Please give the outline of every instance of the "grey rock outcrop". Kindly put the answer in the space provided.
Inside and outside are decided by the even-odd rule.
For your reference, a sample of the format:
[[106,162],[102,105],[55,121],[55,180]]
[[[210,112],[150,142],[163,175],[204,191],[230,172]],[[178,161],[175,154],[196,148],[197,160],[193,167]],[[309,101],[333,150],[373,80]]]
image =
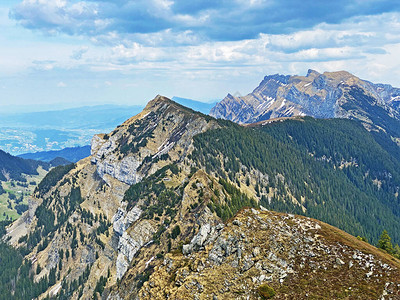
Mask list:
[[142,212],[142,210],[138,207],[136,206],[133,208],[127,213],[124,209],[120,207],[115,215],[114,214],[113,221],[113,227],[114,231],[118,233],[120,237],[121,236],[122,236],[126,229],[133,223],[138,220]]
[[138,182],[141,180],[141,176],[137,173],[137,169],[142,161],[131,155],[123,157],[120,161],[115,152],[118,146],[116,140],[118,135],[110,137],[109,140],[105,140],[96,135],[92,140],[91,147],[92,157],[91,162],[97,166],[97,171],[99,175],[107,184],[109,181],[106,174],[120,181],[130,185]]
[[125,230],[119,240],[118,249],[118,254],[116,266],[117,270],[117,278],[122,278],[134,256],[146,243],[150,242],[152,237],[156,230],[148,220],[142,220],[133,225],[126,232]]
[[[398,270],[386,263],[384,258],[378,251],[373,254],[366,248],[359,250],[353,247],[363,247],[355,243],[356,238],[349,236],[345,237],[343,232],[333,230],[327,225],[309,218],[252,209],[244,209],[224,226],[204,224],[193,238],[190,243],[184,246],[184,255],[168,254],[138,294],[141,299],[149,298],[192,299],[197,295],[199,299],[256,299],[260,297],[257,289],[262,285],[284,288],[277,291],[276,299],[306,299],[315,295],[321,295],[321,289],[330,298],[335,298],[335,293],[339,290],[354,292],[353,296],[363,295],[363,290],[354,288],[362,285],[367,288],[373,286],[377,294],[386,296],[396,294],[400,286]],[[388,278],[396,278],[392,285],[393,280]]]

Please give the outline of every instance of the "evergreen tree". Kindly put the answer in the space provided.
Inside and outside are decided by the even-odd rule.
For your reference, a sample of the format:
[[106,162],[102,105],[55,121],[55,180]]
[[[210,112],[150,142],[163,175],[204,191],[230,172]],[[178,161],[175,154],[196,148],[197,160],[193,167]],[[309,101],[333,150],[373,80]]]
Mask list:
[[396,244],[393,251],[393,255],[397,258],[400,259],[400,246],[397,244]]
[[380,249],[384,250],[390,254],[394,253],[393,252],[393,246],[391,242],[391,238],[386,230],[384,230],[381,235],[377,245]]

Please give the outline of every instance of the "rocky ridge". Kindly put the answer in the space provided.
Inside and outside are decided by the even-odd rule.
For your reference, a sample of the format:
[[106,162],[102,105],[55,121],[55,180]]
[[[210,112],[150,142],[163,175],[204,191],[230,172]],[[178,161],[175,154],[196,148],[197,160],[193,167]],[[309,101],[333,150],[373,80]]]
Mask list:
[[321,222],[311,219],[288,214],[281,214],[265,210],[245,209],[225,224],[220,223],[215,226],[204,224],[188,244],[183,245],[183,253],[171,253],[155,266],[154,271],[139,292],[138,299],[260,299],[259,287],[266,284],[276,291],[275,299],[299,299],[314,298],[335,299],[344,297],[350,299],[398,299],[400,295],[400,280],[399,263],[370,246],[339,230]]

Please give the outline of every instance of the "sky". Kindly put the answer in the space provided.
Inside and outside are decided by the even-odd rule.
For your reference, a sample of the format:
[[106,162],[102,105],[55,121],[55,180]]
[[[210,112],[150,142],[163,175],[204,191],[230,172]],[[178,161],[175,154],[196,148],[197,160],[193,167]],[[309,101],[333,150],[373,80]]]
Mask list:
[[398,1],[372,0],[203,0],[100,0],[96,1],[70,0],[0,0],[0,111],[23,110],[43,110],[101,104],[143,105],[158,94],[170,97],[177,96],[203,101],[222,99],[227,93],[244,95],[252,91],[265,76],[275,73],[305,75],[310,68],[320,72],[346,70],[363,79],[400,87],[400,6]]

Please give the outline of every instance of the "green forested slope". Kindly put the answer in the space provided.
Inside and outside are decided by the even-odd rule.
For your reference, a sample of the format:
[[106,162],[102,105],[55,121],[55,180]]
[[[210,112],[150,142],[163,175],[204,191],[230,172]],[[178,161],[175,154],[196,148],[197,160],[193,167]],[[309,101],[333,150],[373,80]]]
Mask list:
[[[275,210],[304,214],[324,221],[340,228],[354,235],[366,236],[369,240],[375,243],[383,229],[387,229],[397,243],[400,239],[400,202],[396,196],[400,185],[400,153],[391,141],[382,134],[367,132],[359,122],[341,119],[321,120],[306,118],[299,120],[288,120],[254,128],[245,128],[226,122],[222,122],[224,128],[207,132],[195,137],[195,145],[194,158],[209,171],[216,171],[222,176],[228,175],[231,181],[235,182],[241,170],[240,164],[260,171],[269,176],[269,184],[256,186],[262,205]],[[300,206],[293,203],[288,195],[293,195],[300,203],[303,198],[304,212]],[[223,160],[216,158],[222,154]],[[269,192],[274,191],[273,196]]]

